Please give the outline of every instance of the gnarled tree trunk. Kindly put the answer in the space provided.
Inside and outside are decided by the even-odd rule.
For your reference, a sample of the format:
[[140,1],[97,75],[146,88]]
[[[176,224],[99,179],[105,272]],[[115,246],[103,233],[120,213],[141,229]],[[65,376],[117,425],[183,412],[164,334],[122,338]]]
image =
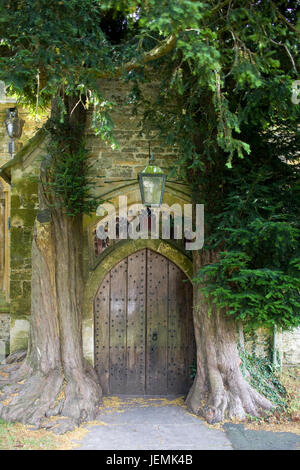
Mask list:
[[82,293],[83,287],[82,264],[82,215],[68,216],[59,199],[53,192],[49,204],[49,188],[46,184],[48,176],[47,170],[42,164],[41,171],[41,181],[39,185],[39,211],[35,223],[32,247],[31,318],[29,343],[26,359],[20,363],[0,366],[0,417],[11,422],[18,421],[39,426],[45,425],[45,418],[52,416],[64,416],[70,419],[60,426],[62,431],[66,431],[83,421],[95,419],[101,401],[102,393],[98,378],[93,368],[83,357],[82,334]]
[[[23,363],[16,365],[8,365],[1,367],[0,384],[0,417],[8,421],[17,421],[42,426],[45,417],[58,415],[69,417],[74,425],[86,420],[94,419],[101,401],[101,389],[94,368],[83,358],[81,317],[82,297],[82,224],[81,217],[67,217],[61,208],[53,208],[49,221],[39,222],[50,214],[48,210],[40,210],[35,224],[32,248],[32,305],[30,335],[27,357]],[[41,205],[44,198],[40,196]]]
[[[237,334],[235,322],[223,312],[216,309],[213,304],[209,305],[196,285],[194,292],[194,323],[197,348],[197,372],[194,382],[186,400],[187,407],[197,415],[201,415],[210,423],[215,423],[224,420],[224,418],[245,419],[246,414],[256,416],[272,408],[272,403],[253,389],[243,376],[240,367],[241,361],[238,353],[237,342]],[[194,268],[196,273],[202,265],[214,262],[216,258],[216,254],[206,251],[194,252]]]

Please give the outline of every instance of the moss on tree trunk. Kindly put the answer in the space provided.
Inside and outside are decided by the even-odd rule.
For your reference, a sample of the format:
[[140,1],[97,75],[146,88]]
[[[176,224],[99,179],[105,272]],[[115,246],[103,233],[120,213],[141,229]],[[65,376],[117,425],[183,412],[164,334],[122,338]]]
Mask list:
[[[82,270],[82,223],[81,216],[71,217],[66,216],[63,209],[54,206],[51,211],[50,222],[39,223],[36,219],[32,247],[32,303],[30,337],[27,356],[23,363],[17,365],[13,364],[2,367],[0,386],[2,381],[0,413],[1,418],[8,421],[17,421],[42,426],[45,417],[60,415],[70,418],[74,425],[86,420],[91,420],[95,418],[101,399],[102,393],[97,376],[93,368],[83,357],[82,338],[82,291],[83,287]],[[45,206],[45,198],[40,185],[40,209]]]
[[[48,184],[51,179],[51,162],[46,162],[42,162],[39,189],[39,212],[35,222],[32,247],[31,315],[29,344],[26,359],[21,363],[8,364],[0,368],[0,417],[8,421],[18,421],[43,427],[45,418],[52,416],[65,416],[70,420],[61,430],[69,430],[72,425],[95,418],[102,396],[102,392],[95,370],[83,357],[82,333],[82,296],[83,289],[82,240],[82,214],[68,216],[61,196],[55,193]],[[84,113],[81,109],[81,114],[75,113],[70,118],[70,131],[75,134],[84,117]],[[68,108],[72,109],[74,102],[69,99]]]

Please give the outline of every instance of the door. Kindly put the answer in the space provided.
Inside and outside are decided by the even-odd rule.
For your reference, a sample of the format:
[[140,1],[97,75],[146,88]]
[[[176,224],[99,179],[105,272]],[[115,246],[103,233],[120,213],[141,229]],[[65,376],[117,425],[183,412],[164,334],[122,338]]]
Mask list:
[[164,395],[181,394],[187,393],[191,383],[190,375],[195,353],[195,346],[192,316],[192,286],[183,272],[173,263],[163,256],[147,248],[132,254],[120,262],[106,275],[99,288],[94,301],[95,329],[95,366],[100,379],[104,394]]

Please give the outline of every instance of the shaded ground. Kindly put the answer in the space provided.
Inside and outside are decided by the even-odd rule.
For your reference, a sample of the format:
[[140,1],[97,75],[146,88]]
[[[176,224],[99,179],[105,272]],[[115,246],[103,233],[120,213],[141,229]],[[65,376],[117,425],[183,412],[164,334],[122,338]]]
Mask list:
[[280,432],[273,432],[260,430],[256,431],[247,429],[246,430],[242,424],[225,423],[223,427],[232,445],[235,450],[300,450],[300,436],[296,434]]
[[89,431],[79,443],[79,450],[103,449],[108,450],[240,450],[248,449],[253,450],[287,450],[300,449],[300,436],[292,433],[246,430],[242,424],[227,423],[222,426],[208,426],[204,421],[188,412],[183,404],[183,397],[169,400],[165,398],[127,398],[107,397],[96,421],[86,427]]

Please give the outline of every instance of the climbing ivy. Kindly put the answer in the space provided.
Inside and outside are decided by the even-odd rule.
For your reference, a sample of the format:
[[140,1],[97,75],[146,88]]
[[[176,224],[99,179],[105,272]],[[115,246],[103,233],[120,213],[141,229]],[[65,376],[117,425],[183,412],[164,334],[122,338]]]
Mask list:
[[[241,359],[241,363],[240,367],[243,375],[250,382],[253,387],[272,402],[276,408],[283,410],[287,408],[288,404],[288,399],[287,392],[284,386],[281,382],[279,374],[279,368],[273,365],[273,364],[268,357],[260,357],[255,354],[251,354],[243,348],[239,348],[239,355]],[[190,377],[193,379],[196,377],[197,367],[195,360],[190,367],[191,371]]]
[[269,399],[275,406],[282,409],[287,407],[287,391],[280,381],[278,374],[278,369],[272,364],[268,358],[263,358],[259,357],[254,354],[249,354],[245,349],[240,349],[239,354],[242,362],[241,367],[242,372],[246,379],[249,380],[252,386],[263,395]]
[[47,147],[47,151],[50,157],[47,159],[48,173],[46,188],[49,194],[50,202],[52,192],[56,195],[55,200],[51,204],[56,207],[58,203],[64,209],[67,216],[75,216],[81,214],[89,214],[96,209],[100,202],[100,198],[93,196],[93,190],[96,184],[91,178],[91,173],[93,169],[93,164],[90,164],[88,158],[89,152],[85,146],[85,142],[80,132],[80,127],[73,128],[66,119],[62,122],[52,119],[47,122],[46,128],[50,138]]

